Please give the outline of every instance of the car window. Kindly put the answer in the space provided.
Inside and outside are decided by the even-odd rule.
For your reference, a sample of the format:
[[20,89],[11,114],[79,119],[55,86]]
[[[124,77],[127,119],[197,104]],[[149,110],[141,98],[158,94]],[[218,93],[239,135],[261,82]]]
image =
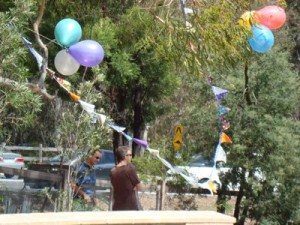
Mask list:
[[100,161],[99,160],[99,164],[114,163],[115,163],[114,156],[113,152],[111,151],[103,151],[102,149],[102,157]]
[[210,166],[210,167],[214,165],[214,164],[213,160],[206,158],[199,154],[194,156],[193,156],[191,160],[188,164],[190,166],[199,167]]

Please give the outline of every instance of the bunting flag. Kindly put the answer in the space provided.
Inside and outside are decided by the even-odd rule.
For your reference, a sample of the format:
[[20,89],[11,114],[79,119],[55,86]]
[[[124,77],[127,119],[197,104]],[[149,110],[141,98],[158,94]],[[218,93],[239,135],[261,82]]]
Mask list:
[[135,138],[133,138],[133,141],[137,144],[147,149],[148,148],[148,144],[147,141]]
[[230,138],[228,137],[230,136],[228,136],[223,132],[222,131],[220,143],[223,144],[221,143],[225,143],[232,144],[232,142]]
[[159,150],[153,149],[152,149],[148,147],[146,150],[148,150],[151,154],[156,155],[160,154],[159,153]]
[[215,164],[218,161],[222,161],[226,163],[227,162],[227,158],[226,154],[224,150],[220,144],[218,144],[216,148],[214,159]]
[[126,128],[127,127],[122,127],[115,124],[111,122],[108,121],[104,123],[116,131],[120,133],[122,133]]
[[223,115],[229,112],[230,110],[230,108],[220,105],[219,104],[219,108],[218,111],[219,115]]
[[28,41],[25,37],[22,37],[23,42],[28,49],[34,57],[35,57],[38,64],[38,67],[41,68],[43,60],[43,57],[32,47],[32,43]]
[[54,79],[58,82],[58,84],[62,87],[68,92],[70,91],[71,83],[68,81],[54,75]]
[[186,23],[187,21],[185,7],[185,0],[180,0],[181,8],[183,15],[184,22]]
[[226,119],[222,117],[221,119],[222,129],[225,130],[229,129],[230,128],[230,124]]
[[212,191],[212,192],[217,193],[217,189],[212,181],[211,180],[207,182],[207,183],[209,187]]
[[196,53],[195,50],[195,46],[191,43],[193,42],[189,42],[189,48],[195,53]]
[[[212,195],[217,192],[215,182],[221,185],[215,163],[214,168],[213,166],[209,180],[203,183],[198,183],[197,179],[191,176],[188,176],[179,169],[175,168],[166,160],[159,156],[159,151],[154,149],[149,148],[147,141],[131,137],[123,132],[127,127],[122,127],[117,125],[112,122],[106,121],[106,115],[95,113],[95,105],[82,101],[79,96],[74,93],[70,91],[71,84],[67,81],[59,77],[55,76],[55,72],[48,68],[46,68],[50,74],[51,78],[55,79],[61,87],[65,89],[70,95],[70,96],[75,102],[79,102],[84,111],[93,116],[94,119],[98,119],[102,125],[106,124],[107,125],[116,131],[123,134],[128,141],[132,141],[139,145],[143,147],[158,158],[161,162],[173,172],[178,174],[184,178],[188,183],[194,187],[198,187],[209,190]],[[43,57],[30,45],[32,45],[26,38],[22,37],[24,43],[33,56],[35,57],[39,67],[42,67]],[[224,150],[219,143],[215,150],[214,160],[215,162],[220,161],[226,162],[226,154]],[[218,102],[225,97],[228,93],[228,91],[214,86],[211,86],[216,99]],[[232,143],[229,137],[221,130],[222,134],[220,139],[220,143]],[[184,17],[185,17],[187,13],[193,13],[191,9],[185,8],[185,0],[180,0]],[[219,105],[219,114],[220,116],[228,112],[230,109],[226,107]],[[221,118],[222,125],[222,129],[225,130],[229,128],[230,124],[223,118]],[[192,51],[195,51],[195,48],[192,43],[188,43]],[[184,18],[187,27],[192,27],[186,20],[186,18]]]
[[185,14],[193,14],[193,10],[189,8],[187,8],[185,6],[184,10]]
[[78,101],[83,109],[89,114],[93,114],[95,109],[95,105],[85,102],[81,100],[78,100]]
[[161,157],[158,155],[157,154],[157,158],[167,167],[172,171],[176,172],[175,168],[166,160]]
[[228,91],[224,89],[214,86],[212,86],[212,89],[216,99],[218,102],[225,97],[228,93]]
[[75,94],[76,93],[69,92],[70,95],[75,102],[78,102],[80,98],[81,97]]
[[106,116],[102,114],[96,113],[94,111],[94,116],[99,120],[102,126],[103,126],[106,120]]
[[133,140],[133,138],[125,133],[123,132],[122,131],[123,136],[130,142],[134,141]]
[[179,175],[187,181],[191,186],[196,187],[200,187],[200,188],[209,190],[211,195],[213,195],[213,192],[217,190],[216,189],[212,182],[213,189],[208,183],[209,181],[202,183],[198,183],[196,179],[194,177],[188,176],[184,174],[178,169],[174,168],[168,161],[161,157],[157,153],[156,157],[168,168],[174,173],[178,174]]

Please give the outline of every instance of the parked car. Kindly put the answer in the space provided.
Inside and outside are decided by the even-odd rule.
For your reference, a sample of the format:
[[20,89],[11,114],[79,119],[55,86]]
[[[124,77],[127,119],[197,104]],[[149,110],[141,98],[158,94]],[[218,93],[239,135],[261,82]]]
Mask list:
[[[101,149],[102,155],[101,160],[99,160],[98,164],[94,165],[94,169],[96,174],[97,179],[105,180],[109,180],[110,179],[109,175],[110,171],[115,165],[114,154],[112,150]],[[65,157],[63,161],[65,165],[69,164],[73,165],[73,169],[76,170],[79,165],[81,161],[81,157],[82,156],[78,155],[77,156],[72,158],[72,160]],[[49,159],[49,163],[52,165],[59,165],[61,161],[61,155],[56,156]]]
[[[20,154],[11,152],[1,152],[0,155],[0,166],[6,167],[10,168],[21,169],[25,167],[24,161],[24,157]],[[10,178],[14,177],[14,175],[6,174],[4,172],[4,174],[6,178]],[[16,174],[15,177],[18,177]]]
[[214,161],[211,159],[205,157],[201,154],[196,154],[198,155],[193,156],[189,162],[186,165],[182,166],[175,166],[174,169],[176,170],[168,170],[168,174],[172,177],[168,177],[167,180],[172,181],[174,181],[174,174],[179,172],[191,178],[197,182],[199,184],[203,184],[208,181],[212,181],[215,189],[219,189],[222,184],[219,178],[220,173],[225,173],[229,171],[229,167],[225,167],[225,162],[221,161],[216,162],[216,166],[214,169]]
[[[101,149],[102,155],[102,157],[98,164],[94,165],[94,169],[96,174],[96,178],[100,180],[110,180],[109,174],[111,169],[115,166],[114,154],[112,150]],[[39,167],[39,165],[49,165],[48,170],[43,172],[57,173],[59,169],[62,158],[61,154],[53,157],[46,161],[41,164],[36,164],[28,165],[28,169],[34,169]],[[77,154],[71,158],[70,158],[66,156],[63,157],[63,163],[62,163],[64,167],[69,166],[71,166],[73,171],[76,173],[76,172],[79,168],[82,159],[82,155]],[[30,187],[33,188],[40,188],[49,187],[51,186],[51,182],[46,180],[41,180],[26,178],[24,178],[25,182],[25,185]],[[56,189],[59,186],[56,184],[53,185]]]

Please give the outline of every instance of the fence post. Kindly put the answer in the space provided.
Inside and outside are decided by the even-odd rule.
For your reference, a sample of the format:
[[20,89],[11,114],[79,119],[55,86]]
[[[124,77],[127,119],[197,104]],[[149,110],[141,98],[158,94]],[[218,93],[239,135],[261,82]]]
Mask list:
[[156,210],[160,210],[161,208],[161,185],[162,187],[161,183],[161,180],[159,180],[157,181],[156,194]]
[[39,163],[42,163],[43,161],[43,151],[42,144],[40,144],[39,147],[40,147],[39,152]]
[[160,196],[161,194],[160,199],[160,210],[163,210],[165,200],[166,190],[166,182],[167,181],[163,180],[161,182],[161,187]]

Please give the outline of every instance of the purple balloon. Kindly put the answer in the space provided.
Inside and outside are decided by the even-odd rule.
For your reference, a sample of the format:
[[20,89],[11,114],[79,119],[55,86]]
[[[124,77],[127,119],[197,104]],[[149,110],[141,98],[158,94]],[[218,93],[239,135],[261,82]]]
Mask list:
[[102,62],[102,61],[104,57],[104,51],[101,45],[97,42],[93,40],[85,40],[78,42],[73,45],[69,47],[68,52],[79,64],[88,67],[92,67],[97,65]]

